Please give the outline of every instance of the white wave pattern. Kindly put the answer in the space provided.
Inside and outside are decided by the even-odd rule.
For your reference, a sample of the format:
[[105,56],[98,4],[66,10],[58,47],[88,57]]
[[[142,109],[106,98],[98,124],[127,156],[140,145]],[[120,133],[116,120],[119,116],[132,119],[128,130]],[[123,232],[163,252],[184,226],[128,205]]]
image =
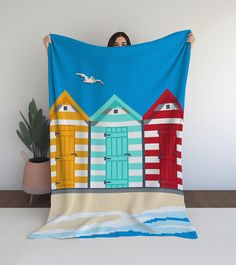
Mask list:
[[[185,207],[174,207],[171,206],[167,207],[162,207],[158,209],[150,211],[146,211],[139,214],[131,214],[121,211],[99,212],[81,212],[70,215],[55,216],[50,218],[47,223],[49,225],[53,224],[56,227],[52,229],[44,229],[41,231],[35,232],[31,234],[30,238],[39,237],[58,237],[60,238],[75,237],[101,235],[119,232],[127,232],[131,231],[136,232],[154,234],[159,234],[166,233],[170,234],[191,232],[195,232],[195,229],[188,219]],[[110,221],[98,221],[91,224],[87,224],[87,219],[79,228],[73,229],[58,229],[56,225],[71,221],[76,222],[76,220],[81,220],[81,218],[88,218],[90,219],[98,217],[105,217],[108,216],[114,216],[118,219]]]
[[[70,215],[63,215],[52,217],[49,220],[48,218],[48,222],[53,223],[58,223],[64,221],[70,221],[75,219],[76,218],[80,218],[97,217],[114,215],[125,216],[129,216],[131,215],[127,213],[122,211],[111,211],[107,212],[80,212]],[[134,214],[131,216],[136,216],[136,217],[144,215],[152,214],[156,214],[174,212],[181,212],[186,213],[186,211],[185,207],[175,207],[169,206],[167,207],[162,207],[156,210],[150,211],[146,211],[140,214]]]

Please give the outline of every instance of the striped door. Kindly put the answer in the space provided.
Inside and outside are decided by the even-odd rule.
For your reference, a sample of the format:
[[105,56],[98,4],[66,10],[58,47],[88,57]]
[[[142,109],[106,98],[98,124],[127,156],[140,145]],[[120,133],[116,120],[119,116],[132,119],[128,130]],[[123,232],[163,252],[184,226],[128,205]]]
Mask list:
[[164,188],[172,188],[176,189],[177,187],[177,160],[176,139],[176,131],[174,130],[161,130],[159,131],[160,143],[160,179],[161,187]]
[[129,157],[128,150],[128,131],[127,127],[114,127],[110,128],[106,128],[106,134],[105,132],[106,142],[106,154],[105,158],[106,164],[106,175],[104,183],[106,188],[124,188],[128,187],[128,155]]
[[66,130],[64,131],[62,130],[56,133],[56,187],[57,189],[70,188],[74,188],[75,180],[75,169],[74,171],[75,165],[75,135],[74,130]]

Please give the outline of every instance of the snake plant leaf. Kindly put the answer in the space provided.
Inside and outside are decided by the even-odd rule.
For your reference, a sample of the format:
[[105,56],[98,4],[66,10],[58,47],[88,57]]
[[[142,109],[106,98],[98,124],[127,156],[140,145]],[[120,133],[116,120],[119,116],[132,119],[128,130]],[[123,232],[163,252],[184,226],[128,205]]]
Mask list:
[[29,105],[29,117],[30,123],[33,121],[36,116],[38,112],[37,109],[36,104],[33,98]]
[[20,113],[25,123],[21,122],[19,123],[20,130],[16,131],[19,137],[28,148],[33,152],[34,158],[44,158],[48,157],[49,148],[50,144],[50,120],[46,118],[43,114],[43,110],[41,108],[37,109],[34,99],[32,99],[29,104],[28,111],[29,123],[21,112]]
[[35,144],[40,146],[44,141],[45,139],[49,134],[49,127],[45,122],[41,122],[40,124],[39,122],[32,132],[33,137]]
[[43,142],[47,140],[49,137],[50,134],[48,122],[47,120],[42,123],[41,132],[41,136],[43,137],[41,137]]
[[41,108],[38,110],[38,112],[41,116],[42,118],[43,116],[43,112]]
[[51,140],[50,139],[48,135],[49,135],[49,131],[45,128],[43,134],[42,132],[41,144],[45,143],[49,143],[47,142]]
[[31,126],[33,132],[40,123],[41,125],[41,117],[39,113],[38,115],[38,111],[34,117],[33,119],[32,117]]
[[28,129],[27,128],[25,124],[21,121],[19,124],[20,130],[24,140],[24,143],[30,145],[32,144],[32,139]]
[[48,136],[48,139],[44,139],[46,140],[42,143],[41,147],[41,151],[44,155],[45,153],[45,157],[46,156],[49,149],[50,144],[50,140]]
[[30,151],[32,152],[32,150],[31,145],[30,145],[26,143],[24,138],[20,131],[18,130],[16,130],[18,136]]
[[39,109],[37,112],[37,113],[34,118],[31,123],[32,130],[38,126],[40,124],[46,121],[47,120],[45,116],[43,115],[42,114],[42,109]]
[[49,136],[45,135],[44,136],[42,135],[40,146],[43,147],[47,146],[50,141],[50,140]]
[[40,137],[41,139],[41,124],[38,124],[32,131],[32,137],[34,142],[36,146],[40,144],[41,140]]
[[29,123],[24,116],[21,111],[19,111],[21,116],[26,124],[29,130],[30,130],[30,124]]

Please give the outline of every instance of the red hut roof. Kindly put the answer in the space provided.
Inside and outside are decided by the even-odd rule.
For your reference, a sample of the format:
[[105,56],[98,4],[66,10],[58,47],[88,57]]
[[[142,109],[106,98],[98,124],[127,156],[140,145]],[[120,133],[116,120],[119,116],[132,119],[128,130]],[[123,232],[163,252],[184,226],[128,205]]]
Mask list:
[[[143,119],[146,120],[156,118],[168,117],[179,118],[183,118],[183,111],[182,107],[176,97],[171,93],[169,89],[166,89],[162,94],[156,101],[148,111],[143,115]],[[175,108],[176,109],[167,109],[163,110],[162,108],[166,103],[170,103],[174,104]]]

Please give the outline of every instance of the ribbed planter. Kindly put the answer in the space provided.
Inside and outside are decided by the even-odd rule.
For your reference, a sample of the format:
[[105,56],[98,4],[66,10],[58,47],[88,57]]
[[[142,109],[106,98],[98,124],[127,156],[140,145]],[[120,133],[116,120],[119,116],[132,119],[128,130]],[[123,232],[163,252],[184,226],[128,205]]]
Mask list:
[[24,168],[23,183],[23,189],[26,193],[34,195],[42,194],[46,194],[51,192],[51,188],[50,169],[50,160],[48,160],[44,162],[31,162],[25,153],[22,150],[21,154],[24,159],[26,163]]

